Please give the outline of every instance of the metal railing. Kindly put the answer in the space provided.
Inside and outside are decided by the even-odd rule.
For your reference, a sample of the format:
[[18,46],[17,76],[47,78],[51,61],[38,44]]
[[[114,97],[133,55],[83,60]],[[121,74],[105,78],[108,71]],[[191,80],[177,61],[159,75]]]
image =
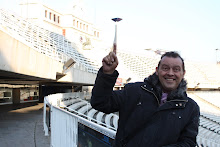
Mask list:
[[[82,117],[83,114],[76,113],[72,113],[66,110],[59,107],[61,101],[66,95],[70,95],[70,93],[66,94],[58,94],[50,95],[44,98],[44,117],[43,115],[44,127],[45,135],[49,135],[49,127],[51,131],[51,146],[55,147],[64,146],[74,147],[78,145],[78,131],[79,133],[78,127],[79,123],[84,125],[86,126],[97,133],[103,135],[105,139],[106,137],[114,140],[116,132],[116,131],[107,127],[104,126],[97,123],[96,124],[93,117],[89,119],[85,117]],[[47,120],[48,122],[47,116],[48,118],[47,109],[47,105],[50,109],[50,122],[49,126]],[[72,93],[73,96],[82,96],[82,93]]]
[[[76,92],[74,93],[66,93],[49,95],[48,97],[45,97],[45,102],[44,100],[45,105],[44,110],[44,125],[45,135],[48,135],[49,133],[48,125],[46,125],[46,106],[49,105],[51,112],[52,110],[50,122],[51,124],[51,143],[54,147],[61,142],[68,142],[69,138],[73,138],[73,134],[68,133],[64,135],[59,133],[60,129],[64,130],[68,130],[68,126],[70,130],[76,130],[74,131],[73,131],[75,136],[78,136],[77,132],[78,124],[79,123],[83,124],[96,131],[114,140],[117,128],[112,128],[114,127],[109,126],[105,123],[101,122],[99,122],[95,119],[84,114],[80,113],[76,110],[71,110],[71,112],[68,111],[67,106],[71,104],[71,103],[75,103],[77,102],[72,99],[80,101],[85,98],[85,95],[81,92]],[[203,134],[198,134],[197,138],[197,142],[199,147],[220,147],[220,144],[211,138],[209,139],[203,136]],[[78,138],[71,140],[74,141],[78,139]],[[69,122],[71,122],[71,126],[69,126]],[[68,141],[63,141],[66,139]],[[55,133],[56,135],[53,134]]]

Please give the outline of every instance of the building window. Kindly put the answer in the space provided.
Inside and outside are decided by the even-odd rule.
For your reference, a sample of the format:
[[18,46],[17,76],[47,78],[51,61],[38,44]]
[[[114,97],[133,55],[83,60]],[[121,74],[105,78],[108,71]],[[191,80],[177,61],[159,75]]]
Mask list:
[[88,33],[88,25],[86,25],[86,30]]
[[94,36],[96,36],[96,31],[94,31]]
[[60,17],[58,15],[58,23],[60,23]]
[[75,26],[75,18],[73,21],[73,26]]
[[56,15],[54,13],[54,22],[56,22]]
[[80,23],[80,29],[82,29],[82,23]]
[[47,19],[47,10],[45,10],[45,16]]
[[78,29],[78,24],[79,22],[77,20],[77,27]]
[[99,32],[97,32],[97,36],[99,39]]
[[50,11],[49,16],[50,21],[51,19],[51,15],[52,15]]
[[85,24],[83,24],[83,30],[85,30]]
[[66,30],[64,28],[62,31],[63,36],[67,35],[66,34]]

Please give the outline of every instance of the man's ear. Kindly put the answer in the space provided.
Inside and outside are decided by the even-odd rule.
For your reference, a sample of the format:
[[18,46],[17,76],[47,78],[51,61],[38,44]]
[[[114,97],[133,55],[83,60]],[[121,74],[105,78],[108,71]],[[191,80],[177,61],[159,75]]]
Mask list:
[[185,76],[186,71],[184,71],[183,75]]
[[158,67],[156,67],[156,75],[158,75]]

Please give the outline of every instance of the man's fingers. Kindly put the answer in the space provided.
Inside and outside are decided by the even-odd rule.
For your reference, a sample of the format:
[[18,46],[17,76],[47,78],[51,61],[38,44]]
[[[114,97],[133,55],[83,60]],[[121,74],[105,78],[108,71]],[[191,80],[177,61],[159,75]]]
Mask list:
[[103,62],[108,65],[109,64],[109,60],[107,55],[106,57],[104,57],[102,62]]
[[114,52],[110,52],[107,56],[103,58],[103,62],[104,62],[109,65],[114,64],[112,63],[117,62],[117,57]]
[[111,55],[112,59],[112,62],[118,62],[118,60],[116,55],[113,51],[112,53],[112,57]]
[[116,55],[117,50],[117,46],[114,42],[113,47],[113,51]]
[[112,56],[110,52],[108,56],[107,55],[108,62],[112,62]]
[[105,62],[105,64],[110,65],[111,65],[113,61],[112,60],[111,56],[109,55],[103,58],[103,62]]
[[103,72],[107,74],[112,74],[115,70],[118,65],[118,60],[116,55],[113,51],[111,52],[106,56],[103,58],[102,62],[103,68]]
[[117,62],[117,57],[115,53],[114,52],[110,52],[109,57],[110,55],[110,59],[108,59],[112,62]]

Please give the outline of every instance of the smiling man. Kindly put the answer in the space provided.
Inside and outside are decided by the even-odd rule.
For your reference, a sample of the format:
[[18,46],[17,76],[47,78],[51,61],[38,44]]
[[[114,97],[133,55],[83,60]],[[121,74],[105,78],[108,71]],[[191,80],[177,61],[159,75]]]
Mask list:
[[168,93],[172,91],[173,90],[177,89],[177,88],[179,84],[183,78],[185,74],[185,68],[183,59],[179,56],[179,54],[172,52],[168,52],[162,56],[157,68],[156,69],[156,74],[158,75],[160,83],[161,83],[162,88],[164,92],[168,92]]
[[103,66],[98,73],[92,93],[91,103],[93,108],[106,113],[110,113],[119,111],[119,118],[118,127],[114,144],[115,147],[120,147],[124,146],[129,147],[192,147],[196,146],[196,137],[198,133],[199,119],[200,112],[199,107],[191,98],[187,97],[186,90],[187,83],[184,79],[185,69],[184,61],[178,53],[174,52],[168,52],[163,55],[156,68],[156,72],[145,79],[144,82],[140,82],[127,84],[123,90],[117,91],[113,91],[113,87],[119,74],[116,69],[118,62],[115,50],[102,59]]

